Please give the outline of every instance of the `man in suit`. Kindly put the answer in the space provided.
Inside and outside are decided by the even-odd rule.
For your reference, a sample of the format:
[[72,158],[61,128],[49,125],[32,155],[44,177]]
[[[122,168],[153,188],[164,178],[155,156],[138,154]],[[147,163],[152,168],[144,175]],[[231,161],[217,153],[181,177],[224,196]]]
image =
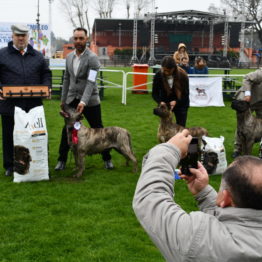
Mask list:
[[[34,49],[28,42],[29,37],[28,32],[29,30],[26,25],[16,24],[11,26],[12,32],[12,41],[9,42],[7,47],[0,49],[0,86],[11,85],[23,86],[34,85],[46,85],[51,86],[51,72],[42,54]],[[14,120],[14,110],[15,106],[22,108],[26,112],[35,107],[43,104],[41,98],[16,98],[14,99],[10,98],[4,99],[1,95],[0,100],[0,113],[2,117],[3,154],[3,165],[5,169],[5,176],[12,176],[14,160],[13,158],[14,152],[13,138]]]
[[[101,128],[103,127],[101,115],[101,111],[99,93],[96,83],[97,74],[100,67],[100,63],[97,56],[86,47],[87,41],[87,30],[84,28],[76,28],[73,33],[73,38],[75,50],[69,54],[66,60],[66,67],[62,91],[61,104],[61,109],[66,104],[76,109],[78,112],[83,113],[91,128]],[[67,135],[66,128],[64,125],[59,150],[59,155],[58,162],[55,168],[56,171],[65,169],[69,147],[67,140]],[[102,152],[102,156],[106,169],[112,169],[113,165],[111,161],[111,156],[109,150]]]

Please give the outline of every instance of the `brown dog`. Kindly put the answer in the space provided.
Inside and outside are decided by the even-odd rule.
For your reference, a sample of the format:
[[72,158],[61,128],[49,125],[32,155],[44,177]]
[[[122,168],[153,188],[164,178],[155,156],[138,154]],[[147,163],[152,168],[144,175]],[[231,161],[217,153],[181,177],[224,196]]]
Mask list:
[[[76,112],[75,109],[65,106],[63,111],[59,112],[64,118],[67,129],[68,143],[73,152],[75,160],[76,167],[78,171],[75,176],[78,177],[82,176],[85,169],[85,155],[90,155],[103,152],[104,150],[113,148],[125,157],[127,161],[126,164],[128,164],[128,160],[131,160],[134,164],[133,172],[137,172],[137,161],[131,148],[131,140],[130,135],[126,129],[119,127],[92,128],[87,128],[78,121],[83,118],[80,113]],[[77,121],[80,125],[80,129],[77,131],[76,138],[73,133],[76,132],[76,128],[74,126]]]
[[[153,111],[154,114],[160,117],[160,124],[158,130],[157,136],[160,143],[163,143],[168,141],[168,140],[179,132],[186,128],[182,126],[177,124],[173,121],[173,113],[169,105],[163,104],[165,105],[160,105],[156,108]],[[188,128],[188,129],[190,133],[193,137],[201,137],[204,135],[208,136],[208,132],[205,128],[201,127],[190,127],[192,128]]]

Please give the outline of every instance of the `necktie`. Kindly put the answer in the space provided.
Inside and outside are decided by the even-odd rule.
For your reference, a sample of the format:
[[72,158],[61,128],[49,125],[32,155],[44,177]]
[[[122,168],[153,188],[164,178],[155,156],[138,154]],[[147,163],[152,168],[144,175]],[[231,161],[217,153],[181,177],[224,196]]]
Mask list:
[[20,50],[20,54],[23,55],[24,55],[25,51],[24,50]]

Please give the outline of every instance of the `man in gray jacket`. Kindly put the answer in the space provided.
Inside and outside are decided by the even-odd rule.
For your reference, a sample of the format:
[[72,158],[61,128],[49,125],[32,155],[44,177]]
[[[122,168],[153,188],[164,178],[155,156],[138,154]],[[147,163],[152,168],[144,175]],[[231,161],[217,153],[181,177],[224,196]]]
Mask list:
[[[97,56],[86,47],[87,41],[87,30],[84,28],[76,28],[73,33],[73,38],[75,50],[68,55],[66,61],[66,67],[61,99],[61,109],[66,104],[74,108],[79,112],[83,113],[92,128],[101,128],[103,127],[101,115],[101,111],[99,93],[96,83],[97,74],[100,67],[100,63]],[[66,127],[64,125],[59,150],[59,155],[58,162],[55,168],[56,171],[65,169],[69,147],[67,137]],[[105,163],[105,168],[112,169],[113,165],[111,161],[111,156],[109,150],[107,150],[102,153],[102,157]]]
[[[251,72],[245,75],[243,80],[242,87],[236,92],[235,99],[244,100],[250,103],[251,109],[251,110],[256,112],[256,117],[262,119],[262,70],[261,68],[253,72]],[[242,152],[241,143],[236,132],[235,136],[234,151],[232,155],[233,159],[234,158],[240,155],[240,152]]]
[[153,148],[144,158],[142,172],[138,182],[133,202],[133,207],[137,217],[140,222],[167,261],[192,261],[196,262],[223,261],[262,261],[262,175],[262,160],[252,156],[244,156],[236,159],[223,174],[220,189],[218,193],[208,184],[209,178],[205,169],[199,162],[198,169],[190,169],[192,176],[180,176],[187,181],[189,189],[197,201],[201,211],[186,213],[174,200],[174,172],[181,158],[186,155],[188,146],[192,138],[187,130],[183,130],[166,143],[160,144]]

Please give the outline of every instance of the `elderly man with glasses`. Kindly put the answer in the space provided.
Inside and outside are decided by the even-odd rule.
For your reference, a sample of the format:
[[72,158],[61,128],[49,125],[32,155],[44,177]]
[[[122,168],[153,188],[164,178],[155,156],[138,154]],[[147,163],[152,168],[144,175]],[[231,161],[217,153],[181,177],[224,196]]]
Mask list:
[[[7,47],[0,49],[0,86],[8,85],[17,86],[44,85],[51,87],[51,72],[42,54],[36,50],[28,43],[29,37],[29,30],[27,26],[20,24],[15,24],[11,26],[12,34],[12,41],[9,42]],[[14,99],[10,98],[4,99],[1,95],[0,100],[0,113],[2,117],[2,128],[3,150],[3,165],[5,169],[5,176],[11,176],[13,172],[13,166],[14,158],[13,160],[14,150],[13,140],[14,118],[14,108],[19,107],[27,112],[34,107],[42,105],[42,101],[41,98],[16,98]]]

